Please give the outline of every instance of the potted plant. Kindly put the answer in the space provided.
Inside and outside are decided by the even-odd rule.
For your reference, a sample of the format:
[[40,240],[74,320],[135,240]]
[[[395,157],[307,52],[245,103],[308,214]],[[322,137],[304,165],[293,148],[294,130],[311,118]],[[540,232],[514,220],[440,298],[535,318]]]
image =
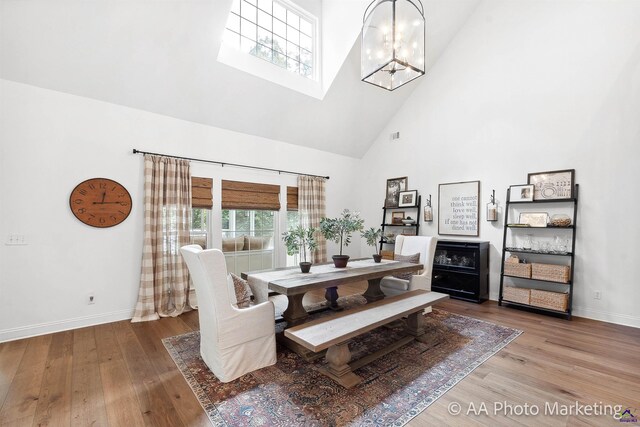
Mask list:
[[283,234],[283,238],[287,251],[287,255],[292,255],[301,254],[301,260],[299,264],[302,273],[309,273],[312,263],[307,261],[307,249],[310,253],[317,248],[317,243],[313,234],[318,230],[312,227],[308,228],[300,226],[291,229]]
[[336,268],[345,268],[350,257],[347,255],[343,255],[343,247],[348,246],[351,241],[351,234],[356,231],[362,231],[364,220],[359,217],[359,213],[350,211],[346,208],[342,213],[340,217],[336,218],[322,218],[320,224],[320,230],[322,234],[326,239],[338,243],[340,247],[340,253],[332,257]]
[[[380,228],[376,229],[372,227],[367,230],[361,233],[361,236],[366,239],[368,246],[373,246],[371,247],[377,248],[380,239],[382,235],[382,231]],[[382,255],[376,250],[376,254],[373,254],[373,258],[376,263],[381,263]]]

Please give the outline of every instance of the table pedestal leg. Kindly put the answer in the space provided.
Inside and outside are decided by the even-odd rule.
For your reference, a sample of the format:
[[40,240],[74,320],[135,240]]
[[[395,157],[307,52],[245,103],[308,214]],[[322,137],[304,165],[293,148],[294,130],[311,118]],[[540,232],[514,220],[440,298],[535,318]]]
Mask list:
[[372,302],[377,301],[383,299],[385,295],[380,288],[381,278],[377,278],[373,279],[368,279],[368,287],[363,295],[368,302]]
[[413,313],[408,316],[406,326],[406,332],[410,335],[414,337],[418,337],[425,334],[422,310],[418,311],[420,312]]
[[330,288],[326,288],[325,297],[329,304],[328,305],[329,308],[335,311],[341,310],[342,308],[338,306],[337,302],[338,296],[337,287],[328,287]]
[[307,312],[304,308],[302,302],[304,294],[299,294],[295,295],[288,295],[288,308],[284,311],[283,316],[289,327],[302,323],[308,316]]

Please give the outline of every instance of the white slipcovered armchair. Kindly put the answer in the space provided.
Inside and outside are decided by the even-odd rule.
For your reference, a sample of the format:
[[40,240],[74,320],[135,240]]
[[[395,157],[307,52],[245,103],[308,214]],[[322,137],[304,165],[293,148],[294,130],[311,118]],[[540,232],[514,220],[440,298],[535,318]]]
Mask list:
[[404,280],[391,276],[387,276],[381,279],[380,287],[384,293],[388,296],[396,295],[410,290],[423,289],[429,291],[431,290],[431,278],[436,246],[437,242],[437,238],[428,236],[408,236],[400,235],[396,237],[394,252],[395,255],[412,255],[420,252],[420,257],[419,261],[425,268],[414,275],[412,275],[410,280]]
[[275,327],[274,322],[274,307],[272,302],[268,301],[243,309],[233,307],[231,302],[236,300],[233,284],[229,282],[224,254],[219,249],[202,250],[198,244],[181,247],[180,251],[186,263],[196,290],[198,301],[200,332],[200,349],[203,360],[218,379],[223,382],[229,382],[247,373],[276,363]]

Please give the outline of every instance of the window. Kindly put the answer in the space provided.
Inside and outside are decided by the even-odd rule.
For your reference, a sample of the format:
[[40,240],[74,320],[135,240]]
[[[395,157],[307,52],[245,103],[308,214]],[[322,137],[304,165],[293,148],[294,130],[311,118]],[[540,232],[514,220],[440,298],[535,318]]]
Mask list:
[[[287,231],[300,225],[299,211],[287,211]],[[298,265],[299,259],[298,255],[288,255],[287,253],[286,260],[286,266],[294,266]]]
[[224,43],[246,53],[265,60],[292,72],[311,79],[315,79],[315,66],[314,62],[315,44],[315,19],[290,3],[282,0],[234,0],[225,30]]
[[237,274],[248,271],[271,268],[275,267],[274,239],[276,234],[277,211],[265,210],[246,210],[222,209],[222,249],[225,254],[228,271]]
[[210,210],[201,208],[192,208],[192,221],[190,234],[191,236],[191,243],[200,245],[203,249],[207,249],[208,243],[208,236],[209,224]]

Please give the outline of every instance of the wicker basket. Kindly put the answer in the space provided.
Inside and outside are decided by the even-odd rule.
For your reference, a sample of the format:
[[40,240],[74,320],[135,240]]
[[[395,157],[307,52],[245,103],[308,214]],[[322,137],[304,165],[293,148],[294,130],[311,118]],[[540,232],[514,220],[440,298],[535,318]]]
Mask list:
[[531,273],[532,271],[531,264],[520,263],[517,256],[511,256],[505,261],[504,266],[504,274],[510,276],[520,277],[527,278],[531,278]]
[[539,290],[535,289],[531,289],[530,296],[530,304],[534,306],[556,310],[561,311],[567,311],[568,301],[568,293],[562,293]]
[[531,289],[527,288],[520,288],[509,286],[505,286],[503,289],[503,300],[519,303],[526,304],[530,304],[530,295]]
[[570,279],[570,270],[569,266],[565,265],[560,265],[533,263],[532,264],[531,278],[541,280],[557,282],[562,283],[568,283]]

